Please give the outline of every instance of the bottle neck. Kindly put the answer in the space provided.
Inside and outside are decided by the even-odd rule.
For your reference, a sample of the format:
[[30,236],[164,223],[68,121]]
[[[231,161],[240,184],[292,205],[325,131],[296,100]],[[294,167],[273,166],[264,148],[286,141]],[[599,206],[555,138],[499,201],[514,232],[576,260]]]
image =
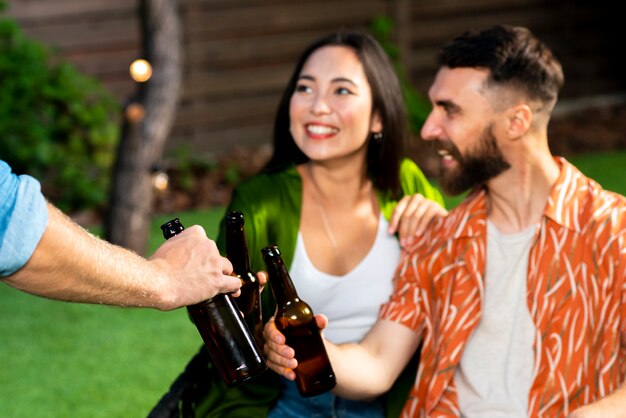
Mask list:
[[242,274],[246,272],[250,271],[250,266],[247,245],[243,225],[239,226],[229,226],[227,231],[226,244],[226,256],[233,265],[233,271],[238,274]]
[[279,256],[272,258],[271,262],[267,264],[270,284],[276,300],[279,306],[284,304],[286,302],[298,298],[297,292],[286,267],[281,257]]
[[178,218],[175,218],[161,225],[163,235],[166,240],[182,232],[185,228]]

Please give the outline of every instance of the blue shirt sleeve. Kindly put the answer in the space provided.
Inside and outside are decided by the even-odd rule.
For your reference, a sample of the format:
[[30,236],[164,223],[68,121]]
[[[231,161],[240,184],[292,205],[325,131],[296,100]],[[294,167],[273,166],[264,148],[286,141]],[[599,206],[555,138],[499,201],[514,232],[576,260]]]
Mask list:
[[41,192],[39,181],[27,175],[16,176],[7,163],[0,159],[0,277],[4,277],[12,274],[21,268],[30,259],[44,232],[47,225],[48,217],[46,202]]

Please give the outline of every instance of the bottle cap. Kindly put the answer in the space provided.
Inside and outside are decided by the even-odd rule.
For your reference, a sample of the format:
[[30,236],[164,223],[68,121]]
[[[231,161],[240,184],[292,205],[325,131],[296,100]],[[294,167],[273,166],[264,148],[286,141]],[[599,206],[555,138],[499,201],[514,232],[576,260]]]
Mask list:
[[168,239],[175,235],[176,235],[184,230],[184,227],[178,218],[174,218],[174,219],[167,222],[161,225],[161,230],[162,228],[164,238]]
[[281,254],[277,245],[269,245],[271,246],[264,247],[261,251],[262,254],[264,259],[268,257],[272,257],[279,256]]
[[226,223],[228,224],[243,225],[244,223],[244,217],[242,212],[236,211],[229,211],[225,216]]

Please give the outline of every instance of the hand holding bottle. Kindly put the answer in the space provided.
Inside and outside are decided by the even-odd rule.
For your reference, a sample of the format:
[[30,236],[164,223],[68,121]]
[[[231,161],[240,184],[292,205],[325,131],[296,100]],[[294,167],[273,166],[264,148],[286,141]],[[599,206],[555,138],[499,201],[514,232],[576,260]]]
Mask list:
[[264,247],[261,251],[268,270],[270,284],[277,306],[276,314],[273,322],[278,330],[284,334],[285,340],[296,353],[299,359],[298,363],[294,368],[296,385],[301,396],[308,397],[318,395],[334,388],[336,384],[335,374],[330,363],[312,308],[299,297],[277,246]]
[[150,262],[169,279],[167,283],[169,300],[162,310],[167,310],[200,302],[211,298],[219,293],[225,293],[238,292],[242,281],[230,275],[233,269],[232,265],[228,259],[221,256],[215,242],[207,238],[204,228],[196,225],[186,229],[160,246],[150,258]]
[[[264,351],[266,359],[266,365],[275,372],[289,380],[295,380],[296,376],[294,370],[298,364],[294,349],[286,344],[286,337],[277,329],[274,320],[273,316],[265,325],[263,335],[265,343],[264,346]],[[326,328],[328,321],[327,317],[321,313],[315,316],[316,324],[321,331]]]
[[[261,374],[266,370],[265,362],[245,322],[243,316],[236,305],[232,296],[226,293],[219,293],[213,297],[187,307],[189,313],[202,338],[215,365],[227,386],[232,387]],[[177,217],[161,226],[164,236],[167,240],[174,239],[186,230]],[[238,278],[233,279],[241,282]]]

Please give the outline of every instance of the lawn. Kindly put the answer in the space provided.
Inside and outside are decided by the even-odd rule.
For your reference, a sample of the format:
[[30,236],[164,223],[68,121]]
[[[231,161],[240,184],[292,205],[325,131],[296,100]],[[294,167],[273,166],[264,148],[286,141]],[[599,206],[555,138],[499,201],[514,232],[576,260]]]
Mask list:
[[[154,310],[128,309],[55,302],[20,293],[5,285],[0,285],[0,358],[5,359],[0,371],[0,414],[1,418],[96,417],[144,417],[165,391],[201,343],[196,330],[189,322],[184,309],[165,313]],[[606,188],[626,195],[626,184],[623,180],[626,166],[626,151],[588,155],[570,158],[582,171],[598,180]],[[217,223],[224,212],[221,208],[202,211],[177,214],[186,225],[200,223],[206,227],[209,236],[215,236]],[[152,222],[151,250],[162,242],[159,226],[171,216],[160,216]],[[448,205],[453,207],[459,199],[447,199]]]

